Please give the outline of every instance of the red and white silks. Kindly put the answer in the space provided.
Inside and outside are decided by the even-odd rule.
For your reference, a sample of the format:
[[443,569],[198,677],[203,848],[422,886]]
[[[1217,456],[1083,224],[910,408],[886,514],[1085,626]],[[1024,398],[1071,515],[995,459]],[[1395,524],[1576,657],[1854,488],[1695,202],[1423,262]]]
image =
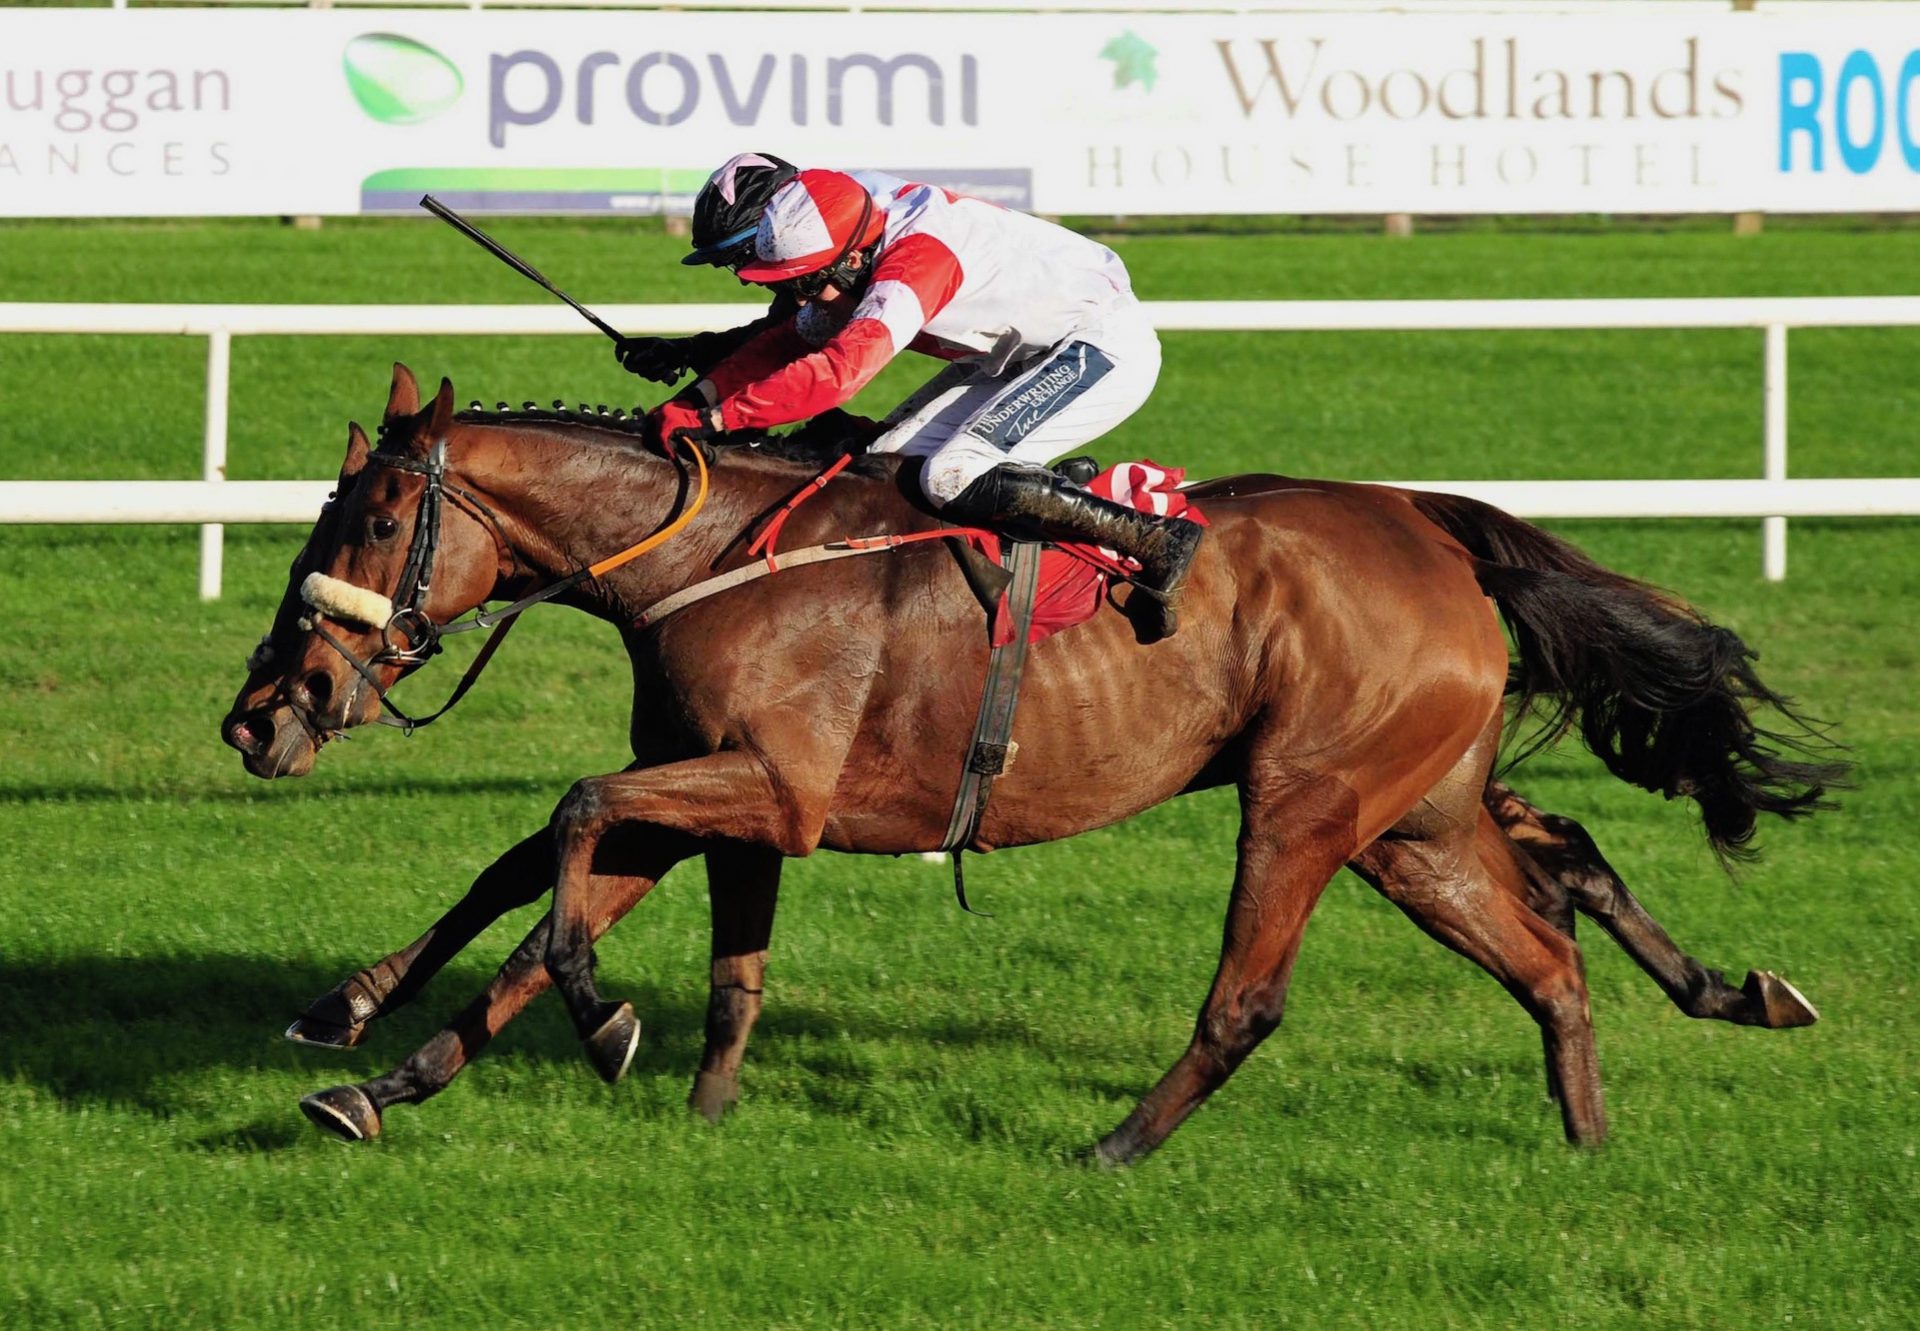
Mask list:
[[[1102,322],[1132,291],[1120,258],[1104,246],[1043,220],[922,184],[902,183],[882,209],[875,272],[857,302],[848,297],[837,307],[819,302],[746,344],[698,386],[708,402],[719,406],[726,429],[769,427],[811,417],[848,401],[894,356],[908,348],[949,361],[974,360],[990,371],[1030,361]],[[864,187],[859,180],[833,172],[805,172],[775,194],[755,245],[765,264],[741,270],[743,276],[806,271],[833,258],[857,214]]]

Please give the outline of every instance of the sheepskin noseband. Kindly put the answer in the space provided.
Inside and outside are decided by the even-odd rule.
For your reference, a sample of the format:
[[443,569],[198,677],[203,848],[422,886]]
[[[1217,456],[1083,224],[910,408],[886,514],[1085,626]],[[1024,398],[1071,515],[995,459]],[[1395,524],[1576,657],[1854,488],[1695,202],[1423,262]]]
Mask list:
[[301,586],[301,597],[306,604],[323,614],[340,621],[357,623],[376,628],[386,626],[395,614],[392,601],[384,595],[314,571],[306,577]]

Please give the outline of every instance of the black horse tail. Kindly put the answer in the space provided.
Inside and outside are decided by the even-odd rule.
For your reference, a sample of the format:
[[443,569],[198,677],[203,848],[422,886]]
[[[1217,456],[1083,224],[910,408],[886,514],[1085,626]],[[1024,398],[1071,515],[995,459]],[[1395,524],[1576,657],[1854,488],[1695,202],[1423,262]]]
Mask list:
[[[1670,593],[1601,567],[1567,542],[1489,505],[1459,496],[1410,491],[1414,507],[1473,554],[1478,584],[1496,602],[1518,649],[1507,690],[1518,697],[1516,717],[1538,708],[1544,727],[1508,764],[1518,763],[1577,724],[1585,742],[1616,777],[1648,790],[1696,801],[1710,842],[1722,857],[1747,858],[1759,813],[1793,819],[1831,805],[1825,794],[1845,781],[1844,751],[1825,737],[1825,727],[1800,715],[1789,700],[1766,686],[1754,671],[1755,654],[1734,632],[1713,624]],[[1773,729],[1761,727],[1754,715],[1771,712]]]

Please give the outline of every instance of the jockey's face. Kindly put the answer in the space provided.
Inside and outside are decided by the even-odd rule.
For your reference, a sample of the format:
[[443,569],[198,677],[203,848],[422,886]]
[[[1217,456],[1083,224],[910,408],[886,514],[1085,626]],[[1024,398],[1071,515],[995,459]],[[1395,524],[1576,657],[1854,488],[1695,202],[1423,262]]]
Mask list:
[[[840,286],[832,282],[814,286],[819,280],[819,274],[809,274],[770,285],[774,290],[786,290],[804,305],[818,303],[830,305],[844,298],[849,293]],[[842,262],[842,268],[847,272],[857,274],[864,268],[866,257],[865,252],[855,251]]]

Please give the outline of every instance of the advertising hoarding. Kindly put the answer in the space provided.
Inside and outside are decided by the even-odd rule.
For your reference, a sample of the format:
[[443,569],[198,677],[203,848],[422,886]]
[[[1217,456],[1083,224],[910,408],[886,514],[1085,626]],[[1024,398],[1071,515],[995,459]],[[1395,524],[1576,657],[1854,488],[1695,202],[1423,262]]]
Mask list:
[[1133,214],[1447,212],[1920,211],[1920,4],[1826,18],[1758,13],[1485,14],[1307,13],[1266,15],[717,13],[389,10],[0,10],[0,216],[355,214],[409,209],[424,190],[478,211],[649,213],[684,209],[711,167],[738,150],[769,150],[805,164],[875,167],[1036,211]]

